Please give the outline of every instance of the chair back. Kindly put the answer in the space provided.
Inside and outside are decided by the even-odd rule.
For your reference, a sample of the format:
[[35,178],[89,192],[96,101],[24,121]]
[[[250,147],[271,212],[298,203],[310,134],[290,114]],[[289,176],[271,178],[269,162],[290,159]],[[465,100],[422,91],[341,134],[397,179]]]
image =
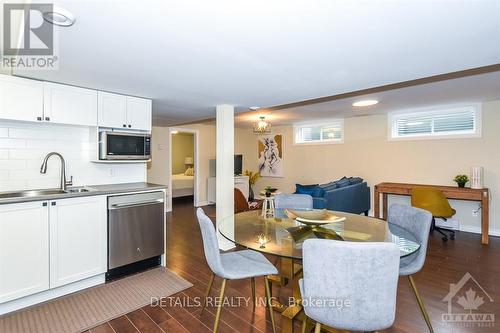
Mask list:
[[387,221],[408,230],[416,239],[421,246],[418,251],[408,256],[401,259],[401,275],[411,275],[421,270],[425,262],[429,235],[432,221],[432,214],[428,211],[422,209],[400,204],[392,204],[389,208]]
[[427,187],[413,187],[411,194],[411,205],[415,207],[423,209],[428,211],[435,217],[442,217],[447,218],[451,217],[455,214],[455,210],[451,207],[447,199],[443,193],[438,189],[431,188]]
[[202,236],[205,257],[210,268],[216,275],[220,276],[224,275],[224,271],[221,259],[219,248],[218,240],[216,235],[216,231],[212,222],[202,209],[198,207],[197,212],[197,216]]
[[303,304],[306,315],[316,321],[340,330],[369,331],[378,331],[389,327],[393,324],[395,317],[399,262],[400,255],[398,247],[394,243],[350,242],[320,239],[309,239],[303,243],[303,280],[301,280]]
[[305,194],[280,194],[275,197],[275,209],[313,209],[313,201],[312,196]]
[[243,193],[238,188],[234,188],[234,214],[239,213],[247,211],[250,209],[249,206],[248,202]]

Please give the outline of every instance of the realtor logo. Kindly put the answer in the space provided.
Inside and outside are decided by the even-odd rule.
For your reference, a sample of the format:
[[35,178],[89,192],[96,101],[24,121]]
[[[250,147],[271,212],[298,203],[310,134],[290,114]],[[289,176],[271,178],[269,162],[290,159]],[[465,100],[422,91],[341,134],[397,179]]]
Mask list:
[[53,5],[46,3],[25,4],[21,3],[6,3],[2,5],[3,12],[2,17],[3,24],[2,45],[3,45],[0,64],[3,69],[8,69],[13,68],[26,70],[27,69],[56,69],[57,59],[54,50],[54,26],[50,23],[44,20],[43,13],[53,12]]
[[494,313],[489,313],[479,310],[483,305],[494,302],[491,297],[481,286],[478,282],[468,271],[457,284],[450,284],[450,292],[443,298],[443,302],[448,302],[448,312],[442,314],[442,319],[446,326],[463,327],[478,327],[485,328],[494,326],[495,318]]

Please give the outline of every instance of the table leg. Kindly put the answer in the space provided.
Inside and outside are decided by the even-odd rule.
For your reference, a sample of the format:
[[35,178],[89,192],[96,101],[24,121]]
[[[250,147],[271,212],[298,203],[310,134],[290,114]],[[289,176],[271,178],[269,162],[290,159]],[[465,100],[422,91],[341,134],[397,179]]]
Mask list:
[[377,186],[375,186],[374,195],[374,217],[376,218],[380,218],[380,194]]
[[485,245],[489,244],[489,201],[488,192],[484,192],[483,195],[481,203],[482,203],[482,212],[481,216],[482,220],[481,231],[482,229],[482,244],[486,244]]
[[388,213],[388,195],[387,193],[383,193],[382,196],[382,203],[383,207],[382,212],[382,219],[385,220],[387,219]]

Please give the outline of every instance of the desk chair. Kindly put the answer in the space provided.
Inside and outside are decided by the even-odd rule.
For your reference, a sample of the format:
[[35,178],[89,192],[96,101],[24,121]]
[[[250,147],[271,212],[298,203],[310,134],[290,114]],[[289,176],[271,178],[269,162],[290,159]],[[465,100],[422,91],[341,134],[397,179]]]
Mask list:
[[[435,226],[435,218],[443,218],[446,222],[446,218],[450,218],[456,214],[456,210],[451,207],[447,199],[440,190],[426,187],[413,187],[411,195],[411,206],[419,208],[429,211],[432,215],[431,232],[435,230],[443,235],[442,240],[447,242],[448,237],[453,241],[455,237],[455,232],[451,230]],[[445,232],[449,232],[449,236],[445,233]]]

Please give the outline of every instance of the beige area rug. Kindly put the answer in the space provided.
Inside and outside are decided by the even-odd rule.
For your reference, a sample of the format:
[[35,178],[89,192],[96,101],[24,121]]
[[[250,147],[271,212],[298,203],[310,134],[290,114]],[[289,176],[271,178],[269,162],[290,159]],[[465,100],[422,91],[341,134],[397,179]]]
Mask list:
[[165,268],[156,268],[151,270],[106,284],[94,287],[10,314],[0,317],[0,332],[5,333],[72,333],[81,332],[144,306],[151,303],[151,297],[163,297],[170,296],[192,286],[192,284]]

